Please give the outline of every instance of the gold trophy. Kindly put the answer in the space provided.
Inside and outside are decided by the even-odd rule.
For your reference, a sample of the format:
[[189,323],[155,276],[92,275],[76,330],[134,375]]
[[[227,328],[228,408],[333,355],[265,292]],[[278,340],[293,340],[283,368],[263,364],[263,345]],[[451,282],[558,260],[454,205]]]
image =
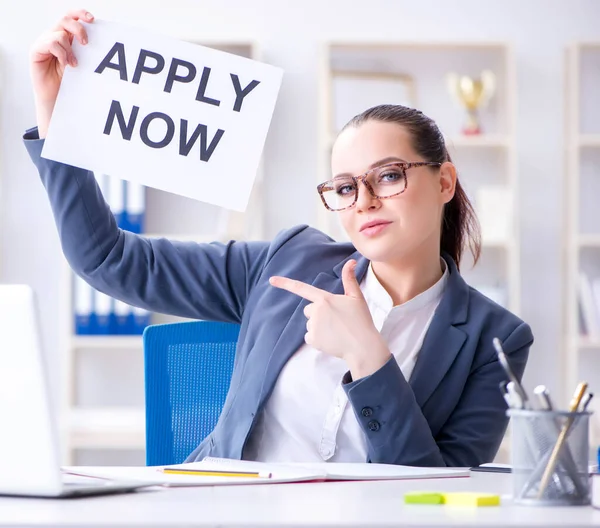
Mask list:
[[464,75],[460,75],[456,73],[451,73],[447,74],[447,82],[448,88],[453,97],[466,109],[468,114],[467,121],[463,128],[463,133],[467,135],[472,135],[481,134],[482,130],[478,114],[478,109],[487,104],[495,92],[496,80],[494,73],[490,70],[483,70],[478,78],[474,78]]

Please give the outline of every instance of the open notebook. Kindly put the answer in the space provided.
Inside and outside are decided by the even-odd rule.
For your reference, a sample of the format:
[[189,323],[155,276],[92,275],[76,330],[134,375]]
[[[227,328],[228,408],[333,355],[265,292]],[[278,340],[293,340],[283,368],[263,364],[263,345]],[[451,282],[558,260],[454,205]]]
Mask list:
[[312,463],[266,463],[210,457],[206,457],[202,462],[197,462],[180,465],[189,469],[202,468],[206,465],[231,469],[262,471],[280,467],[284,468],[305,470],[324,475],[324,480],[391,480],[460,477],[469,476],[468,468],[417,467],[385,464],[365,463],[338,463],[334,462]]
[[[169,466],[133,467],[68,467],[62,468],[66,473],[112,479],[118,478],[137,479],[147,482],[154,482],[158,485],[179,486],[270,484],[292,482],[335,480],[393,480],[459,477],[469,477],[469,468],[429,468],[381,464],[355,463],[265,463],[209,457],[203,461]],[[228,476],[201,475],[193,474],[195,470],[220,472],[255,472],[263,475],[255,478]],[[165,473],[164,469],[179,471],[185,474]]]

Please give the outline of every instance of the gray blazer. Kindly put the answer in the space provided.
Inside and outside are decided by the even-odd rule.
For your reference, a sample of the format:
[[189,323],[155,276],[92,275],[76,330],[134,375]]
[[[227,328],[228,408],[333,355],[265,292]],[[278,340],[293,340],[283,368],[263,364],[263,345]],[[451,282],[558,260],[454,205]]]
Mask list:
[[[357,259],[357,280],[362,280],[369,263],[350,243],[336,243],[319,231],[303,225],[282,232],[271,242],[239,242],[203,244],[148,238],[120,230],[102,196],[92,172],[40,158],[43,143],[34,128],[24,135],[26,146],[47,191],[63,249],[70,266],[93,287],[127,303],[153,311],[190,318],[241,323],[241,329],[230,390],[215,430],[189,455],[188,462],[208,455],[241,459],[244,446],[284,364],[302,344],[305,331],[304,299],[269,285],[269,277],[282,274],[331,292],[342,293],[341,268],[349,258]],[[429,466],[473,466],[493,460],[507,426],[506,407],[498,386],[505,376],[492,346],[492,337],[500,337],[517,376],[523,374],[533,336],[528,325],[469,286],[463,280],[450,256],[443,254],[450,270],[448,285],[429,328],[412,375],[407,382],[394,358],[368,377],[353,381],[347,373],[342,382],[367,441],[369,462]]]

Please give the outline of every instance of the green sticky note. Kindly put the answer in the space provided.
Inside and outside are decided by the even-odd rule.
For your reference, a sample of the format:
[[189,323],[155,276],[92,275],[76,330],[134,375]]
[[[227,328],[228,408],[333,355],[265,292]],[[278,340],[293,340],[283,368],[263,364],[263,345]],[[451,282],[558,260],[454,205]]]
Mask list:
[[425,504],[429,505],[434,504],[443,504],[444,500],[443,494],[435,492],[422,492],[409,492],[404,495],[406,505],[407,504]]

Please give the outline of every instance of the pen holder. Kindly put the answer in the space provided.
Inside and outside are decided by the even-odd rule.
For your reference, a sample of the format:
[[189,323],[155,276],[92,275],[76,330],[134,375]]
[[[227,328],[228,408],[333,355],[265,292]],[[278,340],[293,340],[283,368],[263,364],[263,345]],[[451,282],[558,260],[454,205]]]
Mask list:
[[514,503],[537,505],[580,505],[589,504],[590,498],[588,463],[589,412],[546,411],[509,409],[507,413],[511,420],[511,453]]

